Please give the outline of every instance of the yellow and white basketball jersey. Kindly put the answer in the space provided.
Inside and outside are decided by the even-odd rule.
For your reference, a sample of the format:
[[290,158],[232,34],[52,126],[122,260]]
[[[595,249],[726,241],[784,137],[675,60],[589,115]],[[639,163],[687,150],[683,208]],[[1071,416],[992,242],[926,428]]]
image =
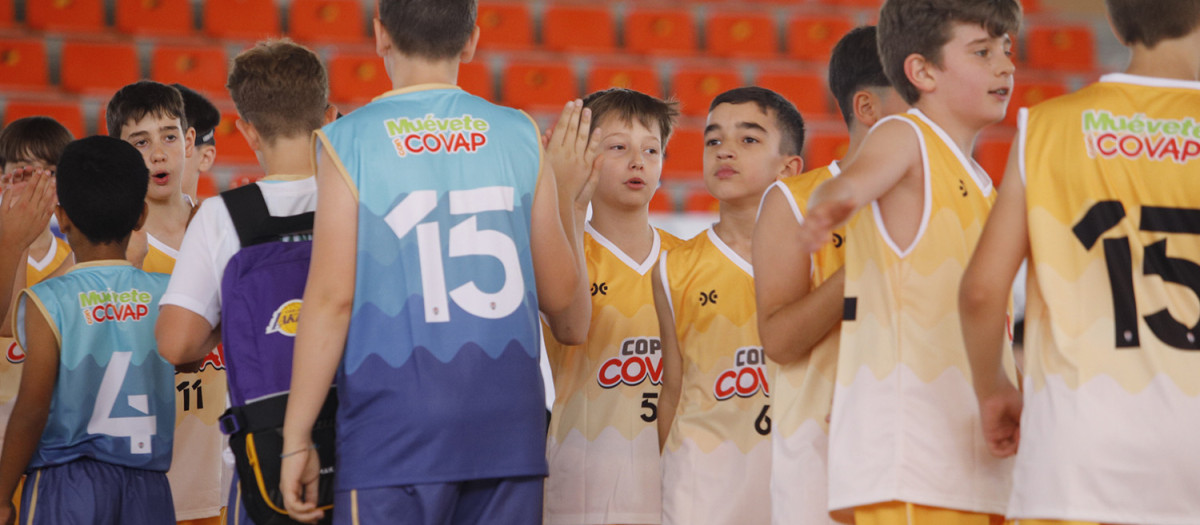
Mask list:
[[[989,453],[984,441],[957,309],[959,283],[994,200],[994,190],[986,173],[956,146],[943,129],[915,108],[904,115],[886,118],[908,124],[919,137],[924,174],[924,200],[919,231],[910,246],[899,247],[888,234],[877,201],[860,211],[847,226],[845,302],[829,446],[830,508],[838,510],[894,500],[976,513],[1003,514],[1010,494],[1012,459],[998,460]],[[1010,350],[1005,352],[1005,368],[1016,377]]]
[[1104,76],[1098,84],[1020,112],[1019,152],[1026,195],[1030,251],[1027,291],[1025,400],[1010,516],[1121,523],[1185,524],[1200,521],[1200,457],[1195,450],[1200,423],[1200,221],[1200,83],[1117,74]]
[[30,287],[46,279],[62,266],[71,255],[72,251],[67,243],[51,235],[51,246],[44,256],[35,260],[31,254],[27,260],[26,277],[26,287]]
[[[772,520],[777,524],[803,523],[808,524],[833,523],[828,511],[827,477],[828,423],[834,391],[840,328],[835,326],[812,350],[810,355],[796,362],[777,366],[775,378],[771,383],[773,401],[771,411],[773,415],[771,489]],[[776,182],[771,190],[782,190],[798,223],[803,223],[809,197],[817,187],[841,172],[836,162],[828,166]],[[826,244],[812,256],[810,290],[815,289],[842,267],[844,260],[845,231],[840,229],[834,233],[832,242]]]
[[691,524],[770,523],[771,418],[769,381],[775,367],[767,363],[758,334],[752,265],[727,246],[711,228],[665,254],[658,266],[674,317],[683,373],[679,403],[663,452],[663,524]]
[[[225,440],[219,429],[218,420],[226,408],[227,386],[223,360],[217,348],[206,357],[201,371],[192,373],[176,372],[176,421],[172,463],[168,475],[178,521],[217,516],[226,499],[223,451]],[[179,252],[148,234],[148,251],[142,267],[147,272],[172,273]]]
[[555,383],[556,396],[548,436],[547,450],[550,472],[546,481],[544,522],[548,524],[622,523],[653,524],[661,521],[661,469],[656,422],[662,374],[660,339],[652,292],[651,273],[661,251],[670,250],[682,242],[668,233],[655,229],[653,246],[646,260],[636,262],[587,224],[584,243],[593,308],[587,344],[576,346],[561,345],[546,329],[545,344]]

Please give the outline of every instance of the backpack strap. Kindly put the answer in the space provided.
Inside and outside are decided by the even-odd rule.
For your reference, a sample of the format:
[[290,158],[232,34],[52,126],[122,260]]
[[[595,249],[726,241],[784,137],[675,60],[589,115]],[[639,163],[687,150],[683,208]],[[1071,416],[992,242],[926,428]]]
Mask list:
[[277,217],[270,215],[262,190],[255,182],[241,187],[225,191],[220,194],[225,203],[239,238],[241,246],[245,247],[278,240],[291,234],[312,232],[315,212],[307,212],[290,216]]

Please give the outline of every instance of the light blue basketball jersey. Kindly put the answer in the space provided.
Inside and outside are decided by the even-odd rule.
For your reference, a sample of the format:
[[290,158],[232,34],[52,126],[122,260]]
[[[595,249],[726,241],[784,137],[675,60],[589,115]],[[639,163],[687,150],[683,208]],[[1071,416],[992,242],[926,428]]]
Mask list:
[[65,275],[44,281],[21,293],[18,299],[15,321],[17,340],[26,347],[25,318],[33,307],[41,310],[51,323],[60,344],[59,368],[47,423],[29,469],[63,464],[85,457],[117,465],[164,472],[170,466],[175,410],[174,367],[158,354],[154,332],[159,302],[170,276],[144,272],[123,261],[99,261],[76,265]]
[[389,93],[324,128],[325,151],[331,146],[359,200],[355,296],[344,358],[338,374],[338,490],[545,474],[545,410],[540,372],[537,303],[530,247],[531,207],[541,161],[537,126],[523,112],[491,104],[454,86],[430,85]]

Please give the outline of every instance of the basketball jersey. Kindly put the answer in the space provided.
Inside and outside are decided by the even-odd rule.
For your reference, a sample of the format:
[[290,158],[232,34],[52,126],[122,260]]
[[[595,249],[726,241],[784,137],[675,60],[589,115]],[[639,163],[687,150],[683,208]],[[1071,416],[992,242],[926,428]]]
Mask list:
[[357,198],[357,263],[353,305],[343,359],[338,371],[338,490],[547,474],[546,414],[539,360],[540,349],[538,307],[530,247],[531,209],[541,161],[539,134],[535,123],[523,112],[494,105],[451,85],[435,84],[389,92],[322,129],[316,134]]
[[[777,366],[774,380],[770,382],[774,400],[771,410],[773,415],[771,489],[772,518],[776,524],[793,523],[817,524],[832,522],[828,510],[827,484],[828,417],[831,409],[836,372],[839,326],[834,326],[826,336],[816,343],[809,355],[795,362]],[[816,188],[841,173],[837,162],[828,166],[775,182],[774,187],[784,195],[797,222],[803,223],[809,197]],[[814,290],[843,266],[845,235],[844,228],[833,233],[832,242],[827,243],[812,256],[810,291]]]
[[[220,430],[218,421],[226,408],[227,384],[223,360],[218,346],[205,357],[200,372],[175,372],[176,405],[175,454],[169,476],[178,520],[184,520],[215,516],[224,504],[223,473],[226,467],[223,457],[225,439]],[[179,252],[147,233],[148,251],[143,263],[144,271],[171,274]]]
[[556,394],[548,436],[547,455],[550,469],[545,488],[545,522],[549,524],[612,523],[658,523],[661,519],[661,471],[657,429],[658,399],[662,379],[661,348],[650,273],[661,251],[672,249],[682,241],[663,231],[652,228],[654,243],[645,261],[635,261],[586,223],[584,245],[593,306],[587,343],[577,346],[563,345],[544,329],[547,353],[555,382]]
[[26,287],[30,287],[46,279],[63,265],[72,252],[69,245],[51,234],[51,245],[45,256],[36,261],[31,255],[27,260]]
[[1010,510],[1012,516],[1123,523],[1195,524],[1200,514],[1200,457],[1195,452],[1195,440],[1200,431],[1200,344],[1197,340],[1200,290],[1200,96],[1200,83],[1113,73],[1087,88],[1021,112],[1018,140],[1026,197],[1030,252],[1025,340],[1026,370],[1020,444]]
[[769,378],[775,365],[767,364],[758,334],[752,265],[727,246],[710,228],[664,255],[659,265],[660,276],[667,293],[676,328],[676,335],[682,360],[682,383],[677,411],[663,449],[663,524],[689,524],[770,523],[769,483],[771,466]]
[[[919,231],[909,247],[899,248],[887,232],[877,200],[854,216],[846,227],[845,302],[829,443],[830,509],[837,510],[893,500],[970,512],[1004,514],[1011,483],[1011,459],[1000,460],[989,454],[984,440],[957,308],[959,284],[995,197],[989,177],[932,121],[915,108],[904,115],[885,118],[910,125],[919,138],[922,161],[924,201]],[[1010,350],[1005,348],[1005,368],[1016,377]]]
[[166,471],[170,464],[174,421],[172,376],[174,367],[158,354],[154,334],[158,302],[167,285],[167,276],[140,271],[124,261],[98,261],[79,264],[62,276],[35,285],[20,293],[12,322],[19,342],[25,348],[25,318],[34,307],[48,320],[59,344],[59,366],[46,425],[28,469],[34,469],[68,463],[83,457],[117,465],[153,471]]

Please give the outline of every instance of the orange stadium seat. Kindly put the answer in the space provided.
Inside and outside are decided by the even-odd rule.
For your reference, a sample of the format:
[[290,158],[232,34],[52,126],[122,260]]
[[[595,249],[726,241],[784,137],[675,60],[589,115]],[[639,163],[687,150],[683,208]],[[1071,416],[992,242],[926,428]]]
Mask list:
[[590,93],[601,90],[616,87],[631,89],[659,97],[663,91],[656,71],[651,65],[629,63],[624,65],[614,64],[594,64],[587,73],[586,92]]
[[391,81],[387,75],[382,59],[372,53],[348,53],[333,56],[328,63],[331,88],[330,96],[333,101],[342,102],[365,103],[377,96],[391,90]]
[[533,22],[528,5],[524,3],[481,3],[477,9],[477,23],[481,33],[479,45],[481,49],[501,48],[512,49],[525,49],[533,46]]
[[703,176],[704,133],[702,128],[680,127],[673,131],[665,150],[665,157],[663,167],[663,180],[701,180]]
[[116,27],[119,32],[130,34],[165,36],[180,36],[189,35],[194,32],[194,25],[192,5],[189,0],[116,0]]
[[200,173],[197,182],[197,198],[201,201],[207,198],[216,196],[220,193],[215,180],[211,173]]
[[975,147],[974,157],[989,175],[995,185],[999,185],[1004,175],[1014,133],[990,134],[979,139]]
[[686,68],[677,71],[672,75],[671,88],[674,95],[679,102],[681,112],[687,115],[703,116],[707,114],[709,105],[715,96],[730,89],[744,85],[739,74],[727,68]]
[[75,102],[36,102],[12,100],[10,99],[4,109],[4,121],[5,125],[21,118],[33,116],[45,116],[53,118],[69,130],[75,138],[81,138],[87,136],[80,106]]
[[208,36],[227,39],[256,40],[280,34],[280,17],[278,7],[274,0],[204,0],[203,4],[203,29]]
[[778,46],[776,25],[772,17],[764,13],[749,12],[725,13],[718,12],[709,15],[706,25],[706,46],[709,53],[719,56],[734,57],[770,58],[776,55]]
[[136,49],[132,43],[108,43],[68,42],[63,43],[60,70],[60,84],[64,90],[74,93],[85,93],[111,96],[116,90],[125,85],[136,81],[142,77]]
[[844,134],[834,134],[832,135],[811,135],[806,138],[804,158],[805,162],[804,170],[807,171],[828,165],[833,161],[845,158],[849,144],[849,138]]
[[575,76],[568,64],[556,62],[528,62],[514,61],[506,64],[503,73],[501,96],[503,104],[525,109],[560,109],[568,101],[578,97],[579,92]]
[[685,195],[684,208],[684,212],[701,213],[717,213],[719,210],[719,201],[707,191],[706,187],[699,187],[693,188]]
[[490,70],[486,62],[480,60],[476,60],[465,64],[461,64],[459,68],[458,81],[458,85],[469,93],[473,94],[492,101],[496,100],[494,86]]
[[1064,26],[1047,26],[1030,28],[1026,38],[1027,65],[1041,69],[1077,71],[1091,71],[1095,66],[1095,46],[1092,31],[1085,26],[1062,25]]
[[697,48],[697,38],[695,24],[691,13],[685,9],[636,9],[626,14],[624,26],[625,47],[630,52],[644,54],[664,54],[687,55],[693,54]]
[[649,211],[652,213],[671,213],[675,211],[675,208],[670,188],[660,186],[654,194],[649,204]]
[[219,123],[214,131],[214,137],[218,150],[218,161],[222,164],[257,164],[257,159],[255,154],[236,127],[235,122],[239,118],[236,111],[222,111]]
[[556,51],[610,52],[616,48],[616,28],[612,12],[608,7],[601,5],[594,6],[552,5],[547,8],[543,15],[542,25],[543,47]]
[[833,48],[840,39],[854,27],[853,21],[849,18],[844,16],[822,15],[801,15],[788,20],[785,36],[788,56],[795,59],[811,61],[827,64]]
[[48,83],[47,59],[44,41],[39,38],[6,38],[0,40],[0,87],[9,88],[34,89],[44,88]]
[[361,0],[292,0],[289,9],[289,36],[294,39],[305,42],[336,43],[354,43],[367,41]]
[[59,31],[75,33],[84,32],[98,32],[105,29],[103,0],[30,0],[25,2],[25,22],[31,29],[51,31]]
[[1054,82],[1030,82],[1022,81],[1018,75],[1013,91],[1004,123],[1014,127],[1017,123],[1017,114],[1020,107],[1030,107],[1044,101],[1067,93],[1067,89],[1062,83]]
[[12,26],[14,21],[14,5],[12,0],[0,0],[0,28],[8,28]]
[[227,58],[223,47],[219,45],[199,46],[159,45],[153,49],[150,67],[150,75],[152,79],[165,83],[179,83],[199,91],[206,92],[210,95],[226,96]]
[[825,81],[818,74],[778,70],[760,71],[756,84],[779,93],[794,104],[806,120],[816,118],[827,118],[831,116],[830,96]]

